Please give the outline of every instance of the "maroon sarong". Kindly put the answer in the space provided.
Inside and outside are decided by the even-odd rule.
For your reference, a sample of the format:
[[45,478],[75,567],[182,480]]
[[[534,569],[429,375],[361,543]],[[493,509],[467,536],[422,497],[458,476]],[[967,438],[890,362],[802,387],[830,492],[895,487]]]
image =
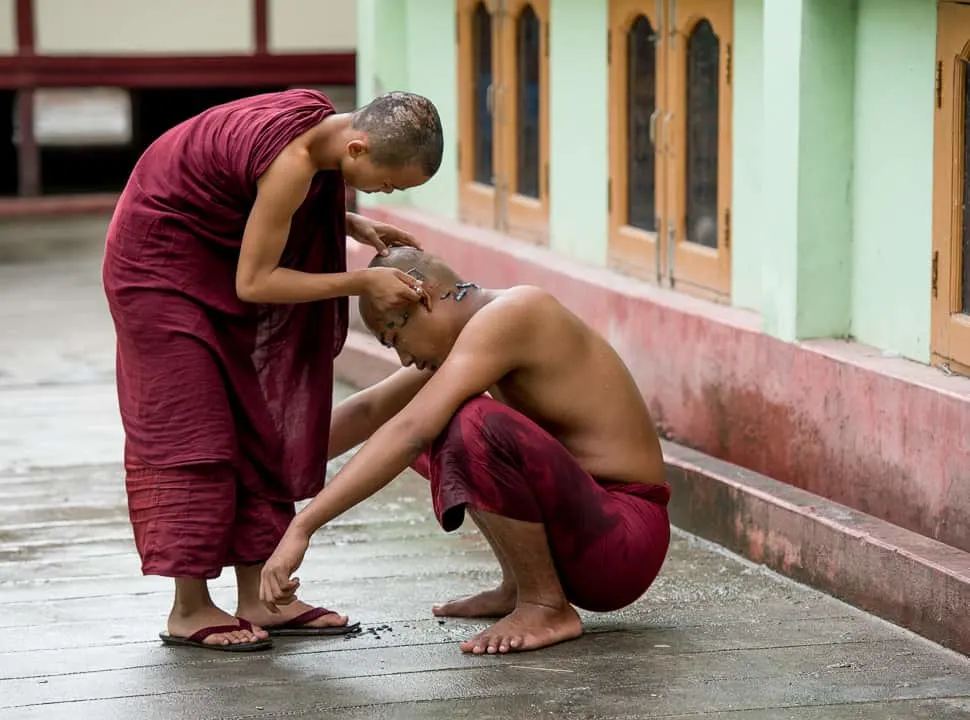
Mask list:
[[558,576],[568,600],[582,609],[603,612],[619,609],[637,600],[654,581],[665,559],[671,532],[666,508],[671,493],[668,484],[634,484],[593,479],[557,440],[525,416],[491,398],[479,397],[465,403],[439,438],[412,466],[430,480],[434,511],[443,529],[450,532],[462,525],[465,506],[519,521],[544,524]]
[[[215,107],[165,133],[148,148],[135,167],[116,208],[107,237],[102,279],[117,334],[117,381],[121,416],[126,436],[125,459],[130,512],[146,573],[184,577],[208,577],[241,556],[254,563],[269,557],[281,532],[277,513],[292,514],[292,502],[315,495],[324,483],[332,397],[333,359],[343,346],[347,330],[346,298],[291,306],[249,304],[236,297],[235,274],[243,231],[257,192],[256,182],[286,145],[334,112],[331,102],[318,91],[293,90],[256,96]],[[281,266],[308,272],[345,272],[345,187],[339,170],[317,173],[306,199],[294,217]],[[256,542],[252,528],[262,516],[274,532]],[[184,560],[152,558],[162,545],[177,548]],[[239,549],[241,533],[253,538],[254,547]]]

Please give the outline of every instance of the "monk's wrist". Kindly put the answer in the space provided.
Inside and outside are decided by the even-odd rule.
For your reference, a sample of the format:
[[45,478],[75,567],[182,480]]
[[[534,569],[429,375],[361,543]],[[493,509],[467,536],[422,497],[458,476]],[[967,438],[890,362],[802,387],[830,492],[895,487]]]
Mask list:
[[365,294],[367,292],[369,277],[367,269],[363,270],[355,270],[346,272],[346,287],[347,291],[345,294],[349,296],[357,296]]
[[305,537],[308,541],[320,526],[313,527],[313,522],[307,517],[305,513],[299,513],[292,519],[290,526],[289,531],[300,537]]

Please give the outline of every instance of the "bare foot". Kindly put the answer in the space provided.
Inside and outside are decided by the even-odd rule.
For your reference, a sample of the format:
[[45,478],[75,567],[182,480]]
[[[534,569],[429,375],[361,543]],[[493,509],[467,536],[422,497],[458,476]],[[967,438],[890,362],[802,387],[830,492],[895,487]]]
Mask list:
[[[244,618],[255,625],[263,626],[268,628],[285,623],[310,610],[315,607],[295,599],[291,604],[277,606],[279,613],[273,613],[262,604],[244,607],[240,606],[237,613],[238,617]],[[335,613],[329,613],[307,623],[304,627],[337,627],[346,625],[349,617]]]
[[[173,609],[168,620],[168,632],[172,637],[181,638],[187,638],[207,627],[240,625],[239,619],[214,606],[208,606],[189,614],[182,614]],[[268,638],[269,634],[254,623],[252,630],[241,629],[230,632],[213,634],[204,639],[204,644],[223,645],[239,644],[254,642]]]
[[581,620],[575,610],[569,604],[559,607],[551,607],[542,605],[520,602],[511,614],[473,638],[460,644],[462,652],[476,654],[500,654],[538,649],[579,637],[583,631]]
[[468,618],[483,617],[502,617],[509,614],[515,609],[517,594],[514,586],[500,585],[498,588],[432,607],[432,613],[439,617],[464,617]]

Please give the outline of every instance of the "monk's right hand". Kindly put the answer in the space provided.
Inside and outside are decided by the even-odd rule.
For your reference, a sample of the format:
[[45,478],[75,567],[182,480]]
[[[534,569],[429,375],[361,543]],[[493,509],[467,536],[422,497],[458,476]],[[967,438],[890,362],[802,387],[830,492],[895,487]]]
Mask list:
[[407,307],[423,300],[421,281],[396,268],[379,267],[368,269],[365,274],[366,283],[363,291],[369,298],[371,303],[379,315],[388,311]]
[[291,527],[285,533],[274,552],[261,569],[260,588],[260,600],[273,612],[278,612],[277,605],[285,605],[293,602],[300,583],[298,578],[291,579],[291,575],[300,567],[309,546],[309,536]]

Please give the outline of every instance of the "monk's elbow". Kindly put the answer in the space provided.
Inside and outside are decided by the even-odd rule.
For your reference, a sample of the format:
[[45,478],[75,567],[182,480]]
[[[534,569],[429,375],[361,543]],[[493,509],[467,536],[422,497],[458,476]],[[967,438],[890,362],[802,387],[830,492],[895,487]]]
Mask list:
[[253,303],[258,303],[263,302],[263,294],[260,290],[259,284],[251,279],[241,277],[237,275],[235,285],[236,294],[238,298],[244,302]]
[[409,462],[412,461],[428,448],[436,437],[425,429],[419,420],[402,419],[396,424],[395,433],[402,441],[403,446],[405,447]]

